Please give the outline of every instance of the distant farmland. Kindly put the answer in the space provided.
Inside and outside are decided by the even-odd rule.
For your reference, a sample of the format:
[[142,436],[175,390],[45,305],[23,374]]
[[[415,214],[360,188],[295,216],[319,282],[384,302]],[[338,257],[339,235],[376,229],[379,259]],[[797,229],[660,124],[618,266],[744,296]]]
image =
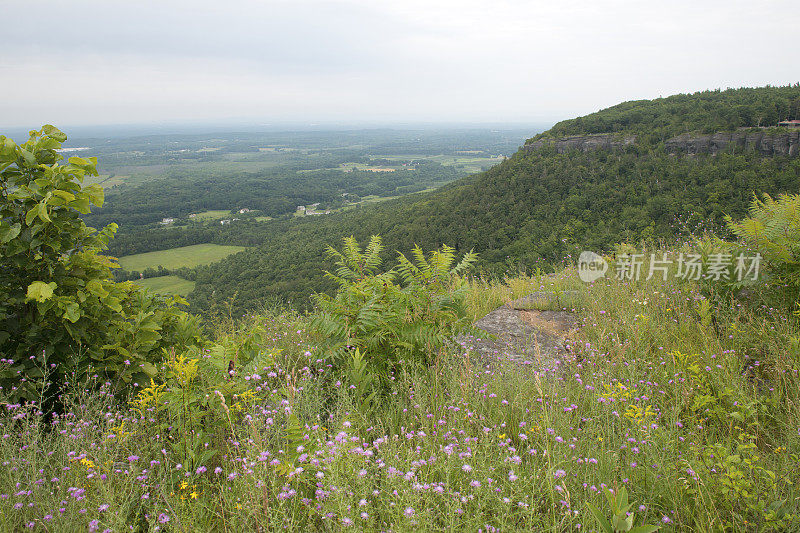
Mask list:
[[199,221],[205,221],[223,219],[227,217],[232,217],[230,211],[224,210],[211,210],[197,213],[195,217],[192,217],[192,220]]
[[194,288],[195,282],[186,280],[177,276],[172,275],[164,276],[138,280],[134,282],[156,293],[168,295],[176,294],[174,295],[187,296]]
[[142,271],[148,268],[156,268],[160,265],[167,269],[174,269],[184,267],[192,268],[201,265],[209,264],[220,260],[234,253],[244,250],[246,247],[236,246],[227,246],[212,244],[200,244],[159,251],[130,255],[119,258],[119,262],[123,269],[130,271]]

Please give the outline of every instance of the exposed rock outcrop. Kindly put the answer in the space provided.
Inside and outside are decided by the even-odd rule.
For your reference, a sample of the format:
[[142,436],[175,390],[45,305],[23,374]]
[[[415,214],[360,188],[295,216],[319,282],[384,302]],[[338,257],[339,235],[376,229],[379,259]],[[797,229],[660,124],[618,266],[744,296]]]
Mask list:
[[548,305],[558,301],[563,295],[539,292],[501,306],[474,323],[478,335],[461,335],[455,339],[464,350],[473,354],[480,362],[485,363],[495,360],[503,360],[528,365],[534,365],[538,371],[553,371],[557,369],[561,359],[569,350],[570,340],[579,325],[575,315],[563,310],[538,310],[530,306]]
[[524,145],[524,149],[530,151],[539,149],[545,146],[554,145],[557,152],[562,153],[573,149],[580,150],[584,152],[600,149],[615,150],[634,144],[636,139],[635,135],[621,136],[614,134],[594,134],[592,135],[583,135],[566,137],[558,139],[541,139]]
[[709,135],[684,134],[665,141],[665,150],[670,153],[683,153],[692,154],[707,153],[716,154],[731,147],[735,151],[749,151],[753,150],[765,155],[781,155],[796,156],[800,154],[800,131],[788,132],[764,132],[743,130],[727,133],[717,133]]
[[[715,154],[730,149],[734,151],[755,151],[764,155],[785,155],[793,157],[800,155],[800,131],[777,132],[773,131],[757,131],[743,129],[735,132],[722,132],[706,135],[687,133],[667,140],[664,144],[666,151],[673,154],[681,153],[692,154],[708,153]],[[552,144],[558,153],[563,153],[569,150],[579,150],[584,152],[601,149],[612,150],[621,149],[636,143],[636,135],[622,136],[616,134],[595,134],[564,137],[557,139],[540,139],[524,145],[525,151],[533,151]]]

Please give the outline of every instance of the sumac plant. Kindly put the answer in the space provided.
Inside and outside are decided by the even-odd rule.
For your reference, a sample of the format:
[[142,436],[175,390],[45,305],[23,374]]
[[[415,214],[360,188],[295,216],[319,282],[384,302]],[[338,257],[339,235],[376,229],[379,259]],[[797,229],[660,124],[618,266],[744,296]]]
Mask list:
[[166,347],[194,345],[200,341],[200,323],[176,306],[180,299],[153,296],[131,282],[114,283],[111,269],[119,267],[112,258],[101,254],[116,231],[116,224],[110,224],[98,231],[85,225],[79,215],[89,213],[91,205],[101,206],[104,198],[102,187],[95,183],[84,184],[84,178],[98,175],[96,158],[70,157],[66,165],[58,152],[67,135],[48,124],[38,131],[31,131],[28,142],[20,144],[0,135],[0,359],[0,387],[10,401],[38,399],[44,394],[54,397],[66,381],[75,382],[95,373],[122,386],[135,382],[146,383]]
[[413,249],[410,260],[400,252],[397,265],[387,272],[380,272],[382,245],[380,236],[373,236],[364,251],[353,237],[345,238],[342,252],[329,246],[327,253],[339,268],[325,274],[340,286],[334,296],[323,294],[315,295],[317,313],[311,321],[312,329],[320,334],[330,360],[336,369],[348,365],[354,349],[359,349],[370,371],[385,380],[403,364],[428,365],[438,349],[469,324],[463,305],[465,290],[460,277],[476,260],[476,253],[468,252],[457,264],[455,250],[447,245],[426,255],[418,246]]

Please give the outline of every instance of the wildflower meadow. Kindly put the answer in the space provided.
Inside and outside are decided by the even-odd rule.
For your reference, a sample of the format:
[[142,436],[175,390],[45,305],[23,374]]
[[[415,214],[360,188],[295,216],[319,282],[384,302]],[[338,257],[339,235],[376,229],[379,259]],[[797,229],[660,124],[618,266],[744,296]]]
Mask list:
[[[582,324],[567,357],[548,369],[538,365],[536,352],[524,364],[477,361],[453,344],[431,354],[430,366],[410,366],[390,375],[383,393],[366,400],[356,365],[339,370],[328,362],[306,317],[278,309],[219,326],[215,346],[170,356],[150,384],[121,402],[112,383],[91,379],[77,383],[63,397],[62,413],[41,413],[36,402],[5,405],[1,421],[0,520],[3,530],[88,531],[445,530],[502,531],[603,531],[601,518],[618,530],[718,531],[790,531],[798,527],[797,463],[800,458],[798,308],[788,310],[735,302],[711,305],[695,283],[603,280],[582,287],[573,269],[551,276],[515,277],[502,281],[470,280],[465,298],[469,316],[477,317],[514,296],[555,287],[580,287],[579,305],[573,308]],[[259,365],[228,371],[227,360],[234,352],[252,350]],[[629,500],[627,512],[613,511],[621,494]]]

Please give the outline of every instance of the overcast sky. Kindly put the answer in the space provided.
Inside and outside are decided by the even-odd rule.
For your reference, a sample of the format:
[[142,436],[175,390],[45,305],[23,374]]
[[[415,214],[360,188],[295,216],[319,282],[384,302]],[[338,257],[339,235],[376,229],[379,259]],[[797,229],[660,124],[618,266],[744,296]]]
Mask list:
[[797,0],[659,0],[614,1],[524,0],[260,0],[155,0],[1,0],[3,22],[0,43],[0,126],[32,128],[46,122],[62,125],[123,124],[186,122],[365,122],[548,122],[583,114],[623,101],[714,88],[787,84],[800,81],[800,9]]

